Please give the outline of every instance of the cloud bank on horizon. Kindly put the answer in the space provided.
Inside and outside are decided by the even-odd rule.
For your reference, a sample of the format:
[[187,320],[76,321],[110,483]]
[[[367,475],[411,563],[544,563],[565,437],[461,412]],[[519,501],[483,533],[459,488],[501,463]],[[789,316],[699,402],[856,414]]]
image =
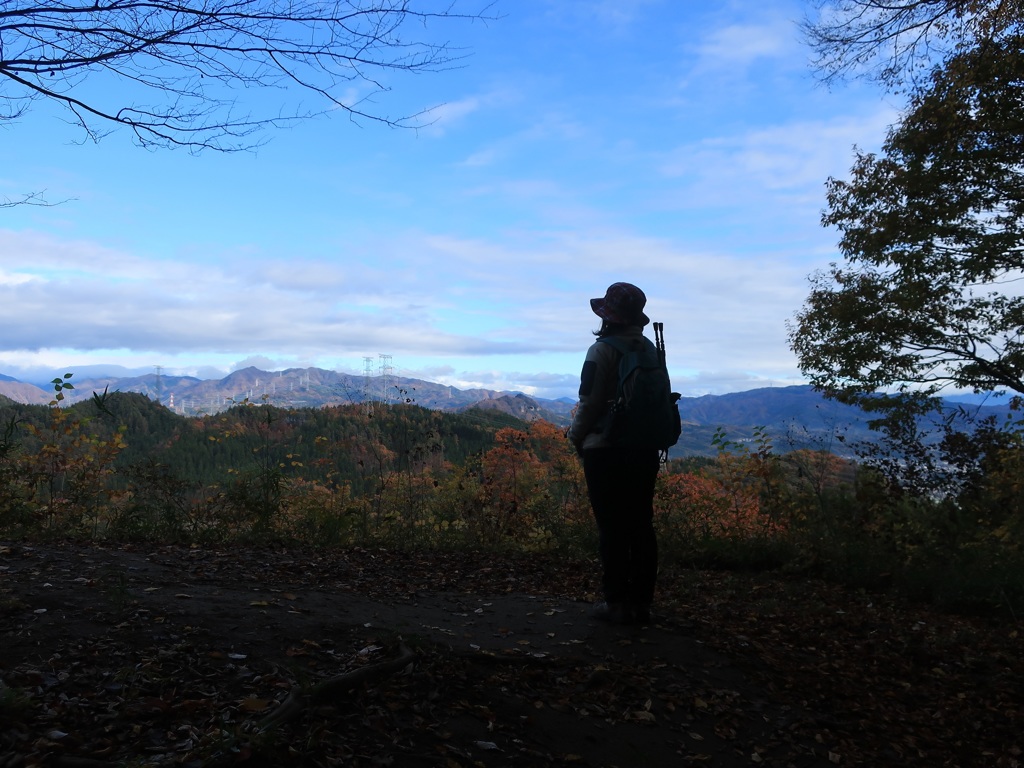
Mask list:
[[123,132],[89,145],[45,103],[5,126],[0,198],[42,190],[60,206],[0,209],[0,373],[29,380],[40,373],[101,363],[209,378],[252,364],[270,370],[311,365],[358,374],[387,355],[395,373],[453,385],[522,391],[544,397],[575,396],[582,356],[597,322],[587,303],[613,281],[627,280],[646,290],[649,316],[665,323],[673,381],[688,396],[801,382],[784,326],[803,303],[809,274],[835,260],[835,235],[819,227],[826,178],[846,175],[855,147],[877,148],[898,112],[878,92],[856,84],[831,93],[815,83],[795,24],[809,8],[802,2],[689,4],[665,0],[598,2],[590,0],[500,0],[496,23],[442,29],[453,44],[473,49],[463,68],[397,81],[379,99],[388,111],[409,113],[438,104],[431,124],[416,132],[325,118],[271,134],[257,153],[201,154],[137,149]]

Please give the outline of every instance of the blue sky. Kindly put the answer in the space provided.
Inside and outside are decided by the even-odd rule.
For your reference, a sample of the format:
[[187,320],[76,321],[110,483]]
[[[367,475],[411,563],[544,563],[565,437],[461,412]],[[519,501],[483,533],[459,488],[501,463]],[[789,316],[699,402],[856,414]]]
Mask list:
[[[523,391],[543,397],[575,396],[582,356],[598,323],[587,302],[616,280],[634,282],[648,293],[648,315],[664,323],[674,385],[687,396],[801,383],[784,327],[807,295],[807,275],[837,259],[835,234],[819,226],[826,178],[847,175],[855,146],[876,151],[901,105],[859,82],[828,91],[814,80],[796,24],[812,6],[797,1],[692,3],[675,0],[500,0],[491,9],[502,17],[487,24],[450,23],[431,30],[470,53],[458,69],[393,79],[372,105],[387,115],[404,115],[435,106],[430,124],[418,130],[395,129],[338,115],[267,133],[258,151],[226,154],[139,149],[123,131],[89,144],[58,110],[40,103],[15,123],[0,124],[0,199],[40,190],[60,206],[0,209],[0,373],[23,379],[98,363],[214,378],[250,364],[269,370],[310,365],[359,374],[388,354],[394,373],[466,387]],[[89,87],[117,89],[119,83],[95,78]]]

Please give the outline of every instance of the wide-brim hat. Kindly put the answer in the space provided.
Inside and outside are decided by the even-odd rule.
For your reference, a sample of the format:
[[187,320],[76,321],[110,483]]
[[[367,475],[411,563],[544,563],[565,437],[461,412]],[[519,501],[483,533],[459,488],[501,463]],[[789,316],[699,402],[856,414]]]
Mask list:
[[642,290],[633,284],[618,282],[609,286],[603,298],[595,298],[590,300],[591,307],[595,314],[603,319],[615,324],[645,326],[651,321],[643,311],[646,303],[646,297]]

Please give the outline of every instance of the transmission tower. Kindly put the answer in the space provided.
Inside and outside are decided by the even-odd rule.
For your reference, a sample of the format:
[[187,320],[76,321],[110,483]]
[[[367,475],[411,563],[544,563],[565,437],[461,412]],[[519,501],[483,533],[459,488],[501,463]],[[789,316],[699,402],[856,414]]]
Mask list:
[[364,356],[364,377],[363,400],[367,414],[372,414],[371,386],[373,357],[369,356]]
[[391,362],[393,356],[389,354],[379,354],[381,380],[381,402],[387,404],[390,400],[390,378],[393,370]]

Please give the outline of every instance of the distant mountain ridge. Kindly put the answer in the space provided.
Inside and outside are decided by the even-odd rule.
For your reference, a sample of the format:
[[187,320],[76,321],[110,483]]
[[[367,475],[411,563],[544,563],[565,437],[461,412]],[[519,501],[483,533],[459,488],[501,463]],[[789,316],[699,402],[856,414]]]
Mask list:
[[[105,390],[140,393],[165,405],[180,414],[190,416],[220,412],[240,402],[268,403],[284,408],[303,408],[366,403],[409,403],[435,410],[458,412],[473,407],[497,409],[528,421],[541,418],[557,423],[567,423],[573,403],[566,400],[544,400],[531,398],[524,394],[483,389],[461,389],[432,382],[396,376],[366,377],[313,368],[298,368],[272,372],[249,367],[238,370],[219,380],[151,373],[139,376],[103,376],[70,380],[75,389],[65,392],[66,402],[73,404]],[[0,374],[0,393],[17,402],[32,404],[48,403],[53,392]]]
[[29,404],[47,404],[52,398],[52,392],[48,393],[35,385],[23,382],[0,373],[0,396],[6,397],[18,403]]
[[[498,411],[529,422],[540,418],[565,427],[570,420],[574,402],[565,398],[556,400],[531,397],[522,393],[475,389],[464,390],[428,381],[399,377],[366,377],[313,368],[299,368],[269,373],[250,366],[218,380],[156,374],[122,377],[110,376],[71,380],[76,389],[65,392],[67,402],[74,403],[106,390],[139,393],[158,401],[177,413],[188,416],[215,413],[241,402],[268,403],[283,408],[314,408],[332,405],[371,403],[410,403],[434,410],[459,412],[474,408]],[[714,454],[713,437],[720,428],[731,441],[743,442],[753,439],[756,429],[761,429],[780,451],[802,448],[826,448],[842,454],[850,452],[849,445],[874,439],[867,425],[869,418],[861,409],[828,400],[808,386],[788,386],[717,395],[681,398],[679,406],[684,428],[680,443],[671,453],[677,456]],[[0,395],[23,404],[46,404],[54,393],[0,374]],[[982,415],[1005,415],[1008,406],[966,406]]]

